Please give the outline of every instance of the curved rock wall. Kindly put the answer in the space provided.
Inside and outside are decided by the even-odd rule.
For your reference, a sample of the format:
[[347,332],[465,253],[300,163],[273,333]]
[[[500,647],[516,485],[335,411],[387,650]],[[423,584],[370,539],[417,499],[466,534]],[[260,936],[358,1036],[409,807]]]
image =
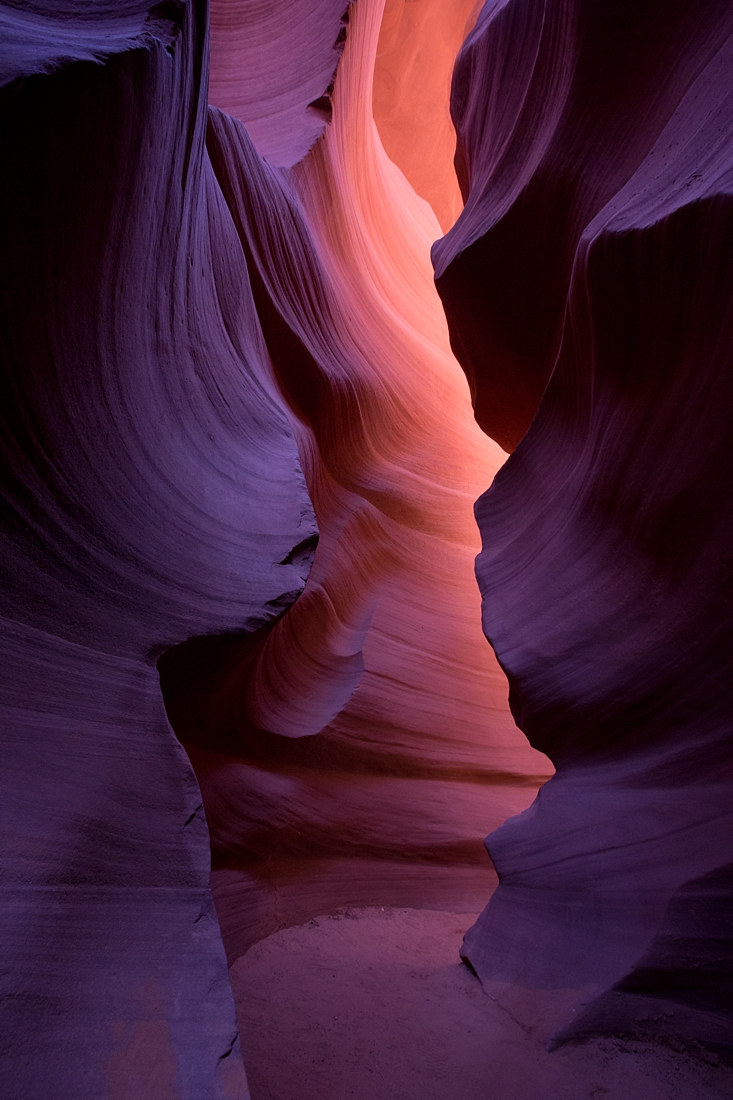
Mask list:
[[350,0],[210,0],[210,59],[209,102],[244,123],[257,152],[275,166],[291,166],[303,158],[331,119],[330,94],[348,26]]
[[731,593],[730,522],[732,378],[733,9],[730,4],[519,2],[488,2],[457,63],[452,93],[467,207],[455,227],[434,249],[438,287],[446,307],[454,347],[472,382],[477,418],[502,445],[518,447],[476,507],[484,547],[477,561],[485,630],[510,681],[513,713],[534,746],[550,755],[558,771],[530,809],[487,838],[500,877],[500,887],[465,943],[466,956],[485,980],[596,990],[619,984],[564,1036],[609,1028],[647,1036],[663,1016],[676,1016],[666,1031],[708,1042],[731,1055],[729,1007],[720,994],[731,974],[730,863],[733,840],[730,775]]
[[[445,168],[451,132],[436,123],[398,143],[396,121],[416,97],[405,71],[429,72],[435,97],[471,5],[454,4],[438,32],[426,6],[322,0],[293,4],[213,3],[212,102],[208,112],[205,4],[88,4],[35,2],[0,8],[2,20],[3,500],[4,837],[4,1036],[13,1065],[8,1087],[20,1098],[247,1096],[222,948],[211,905],[203,801],[211,835],[214,893],[230,959],[271,929],[350,903],[474,908],[493,881],[479,837],[528,805],[553,759],[558,771],[532,806],[488,838],[502,884],[466,942],[465,955],[483,979],[601,995],[555,1041],[611,1029],[647,1037],[699,1039],[729,1056],[730,898],[730,486],[731,4],[685,1],[487,0],[460,57],[452,86],[458,173],[466,209],[435,251],[437,298],[429,246],[461,206],[442,169],[440,187],[421,174],[432,141]],[[510,682],[512,710],[534,747],[517,732],[506,704],[506,679],[479,631],[472,501],[498,475],[478,506],[483,624]],[[169,718],[195,766],[202,793],[163,712],[156,663]],[[469,377],[480,433],[452,347]]]
[[201,799],[189,762],[166,720],[155,665],[162,650],[194,634],[250,631],[276,616],[302,590],[309,555],[287,563],[293,549],[317,531],[291,431],[274,384],[237,234],[205,153],[206,44],[203,11],[193,6],[99,5],[98,19],[89,19],[88,4],[34,4],[0,9],[6,70],[0,97],[2,280],[2,625],[3,799],[2,998],[3,1094],[16,1100],[185,1097],[194,1100],[248,1096],[222,944],[209,889],[209,846]]

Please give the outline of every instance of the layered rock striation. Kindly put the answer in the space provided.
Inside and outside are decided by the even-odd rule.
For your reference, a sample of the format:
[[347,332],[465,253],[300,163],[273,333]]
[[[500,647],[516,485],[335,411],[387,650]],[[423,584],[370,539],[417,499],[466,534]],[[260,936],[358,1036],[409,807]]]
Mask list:
[[291,552],[317,532],[293,437],[273,379],[237,233],[206,154],[206,26],[201,5],[100,5],[35,3],[1,8],[5,84],[0,92],[2,283],[2,709],[3,713],[2,996],[3,1094],[16,1100],[185,1097],[194,1100],[248,1096],[222,943],[209,889],[209,844],[201,798],[189,761],[166,720],[155,661],[169,646],[202,632],[250,632],[280,614],[300,593],[311,560]]
[[348,30],[350,0],[210,0],[210,59],[209,102],[244,124],[257,152],[275,166],[290,167],[302,159],[320,136],[332,117],[330,94]]
[[548,754],[558,770],[529,809],[486,840],[501,884],[465,944],[465,955],[484,980],[607,992],[559,1038],[606,1030],[707,1044],[730,1059],[731,1007],[723,993],[731,977],[730,868],[733,839],[731,808],[731,481],[733,149],[733,11],[730,4],[510,2],[486,3],[457,61],[452,93],[465,209],[452,231],[434,249],[437,284],[446,308],[454,348],[471,381],[477,420],[513,454],[476,507],[484,547],[477,561],[485,630],[510,681],[512,713],[535,747]]
[[[589,1003],[554,1041],[614,1031],[673,1043],[697,1041],[730,1058],[731,8],[722,0],[606,4],[599,0],[488,0],[460,55],[453,82],[457,172],[466,209],[433,251],[429,248],[462,205],[445,169],[453,132],[420,111],[419,125],[400,142],[400,120],[424,100],[439,103],[452,50],[476,13],[470,3],[297,0],[296,4],[212,3],[212,77],[208,94],[207,12],[203,3],[2,6],[2,508],[4,1077],[12,1096],[61,1099],[247,1096],[224,953],[209,889],[209,837],[225,949],[235,960],[261,935],[345,904],[419,906],[475,912],[493,879],[479,836],[519,815],[488,838],[502,884],[465,943],[466,958],[485,981],[567,991]],[[471,504],[496,474],[477,507],[484,631],[470,563],[478,547]]]
[[2,8],[2,480],[4,791],[3,901],[5,1086],[18,1100],[247,1096],[224,957],[209,888],[208,818],[219,917],[230,959],[272,928],[351,902],[477,908],[493,883],[479,836],[529,803],[549,766],[515,729],[506,704],[504,678],[482,636],[470,561],[478,547],[471,504],[506,456],[477,429],[432,280],[428,249],[441,230],[433,212],[385,154],[374,124],[372,76],[383,3],[302,3],[303,22],[284,20],[285,5],[212,5],[212,108],[207,108],[207,12],[204,3],[34,3]]
[[482,636],[471,562],[477,548],[472,502],[506,456],[475,427],[464,377],[450,351],[446,325],[434,287],[428,249],[440,230],[434,214],[384,152],[372,115],[373,77],[383,3],[360,3],[351,7],[346,44],[332,94],[332,123],[307,157],[289,172],[262,162],[245,126],[212,107],[208,141],[212,162],[247,256],[252,286],[275,376],[288,404],[321,536],[304,596],[268,634],[245,689],[237,672],[212,671],[206,685],[195,677],[198,658],[190,648],[160,664],[168,711],[197,768],[212,833],[215,894],[229,957],[235,960],[258,936],[345,904],[481,905],[493,881],[479,838],[488,825],[528,805],[549,767],[516,730],[507,708],[505,680]]

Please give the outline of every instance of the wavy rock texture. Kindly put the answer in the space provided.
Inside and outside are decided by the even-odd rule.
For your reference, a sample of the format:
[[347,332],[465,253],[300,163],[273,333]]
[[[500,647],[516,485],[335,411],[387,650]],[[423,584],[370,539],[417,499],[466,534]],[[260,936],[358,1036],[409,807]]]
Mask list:
[[304,468],[322,537],[303,597],[250,656],[252,672],[244,685],[237,670],[241,654],[229,650],[226,662],[186,646],[160,663],[168,711],[197,768],[212,835],[215,895],[229,957],[237,958],[259,935],[348,903],[481,907],[493,880],[479,839],[485,826],[527,806],[549,766],[516,731],[506,704],[506,683],[482,636],[471,562],[476,549],[472,502],[505,455],[478,430],[471,416],[467,386],[453,355],[432,277],[428,248],[440,231],[434,214],[387,157],[372,119],[372,76],[383,4],[362,2],[352,7],[346,46],[333,93],[333,123],[309,155],[289,175],[262,162],[241,123],[211,108],[209,134],[210,155],[247,257],[256,305],[277,379],[292,410]]
[[302,159],[323,131],[331,117],[330,95],[339,58],[346,38],[349,15],[349,0],[210,0],[210,64],[209,102],[244,123],[257,152],[275,166],[291,166]]
[[[230,31],[234,53],[215,68],[214,83],[248,124],[204,104],[207,58],[203,4],[81,4],[3,6],[5,80],[0,100],[3,153],[3,565],[5,795],[3,941],[12,944],[4,974],[5,1087],[18,1099],[247,1096],[222,948],[208,890],[205,822],[195,778],[164,714],[156,664],[168,714],[196,766],[211,831],[217,901],[230,957],[275,926],[352,901],[475,909],[493,884],[479,836],[529,803],[548,765],[514,727],[505,700],[505,681],[479,630],[471,503],[505,457],[476,427],[433,283],[428,251],[439,222],[382,149],[372,116],[372,75],[383,5],[378,0],[353,7],[337,87],[309,101],[333,73],[348,22],[336,5],[308,4],[296,36],[272,6],[214,9],[219,46]],[[281,100],[255,90],[243,51],[259,39],[271,45],[267,70],[287,73]],[[284,170],[308,149],[330,112],[334,123],[296,170]],[[237,37],[228,16],[253,31]]]
[[1,9],[3,47],[12,55],[0,99],[2,170],[2,545],[3,872],[3,1094],[16,1100],[247,1097],[231,991],[209,888],[209,850],[201,800],[189,762],[166,721],[154,662],[164,649],[197,633],[251,631],[277,616],[302,591],[316,529],[292,434],[274,384],[237,234],[205,152],[205,26],[195,6],[100,5],[93,20],[86,4],[35,4]]
[[484,601],[484,628],[510,680],[513,713],[535,747],[549,754],[558,770],[531,808],[487,838],[501,885],[464,945],[467,958],[484,979],[552,988],[609,989],[559,1040],[605,1030],[704,1042],[729,1058],[733,1050],[729,990],[731,970],[731,579],[732,240],[733,230],[733,10],[730,4],[519,2],[488,2],[455,67],[453,102],[466,207],[456,226],[435,249],[436,274],[457,353],[472,382],[478,420],[504,446],[520,445],[476,507],[484,545],[476,567]]

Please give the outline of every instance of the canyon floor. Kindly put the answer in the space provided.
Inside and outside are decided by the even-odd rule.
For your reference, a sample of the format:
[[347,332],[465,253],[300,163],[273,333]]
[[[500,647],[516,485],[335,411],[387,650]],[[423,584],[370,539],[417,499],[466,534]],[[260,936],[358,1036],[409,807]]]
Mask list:
[[458,951],[464,932],[474,919],[470,914],[407,909],[347,909],[274,934],[254,946],[232,966],[231,973],[252,1100],[648,1100],[729,1100],[733,1095],[733,1070],[656,1045],[607,1039],[562,1048],[550,1054],[544,1045],[563,994],[540,996],[518,989],[494,998],[459,959]]

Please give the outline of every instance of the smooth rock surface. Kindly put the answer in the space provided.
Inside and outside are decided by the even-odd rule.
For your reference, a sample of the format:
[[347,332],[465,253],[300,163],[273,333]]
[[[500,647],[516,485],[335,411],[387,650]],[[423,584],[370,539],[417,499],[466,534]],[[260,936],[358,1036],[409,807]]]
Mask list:
[[454,167],[456,137],[449,110],[449,92],[454,62],[460,46],[472,27],[481,6],[480,0],[386,0],[381,23],[374,70],[373,107],[375,121],[387,156],[402,170],[417,194],[429,202],[444,232],[454,224],[464,206]]

